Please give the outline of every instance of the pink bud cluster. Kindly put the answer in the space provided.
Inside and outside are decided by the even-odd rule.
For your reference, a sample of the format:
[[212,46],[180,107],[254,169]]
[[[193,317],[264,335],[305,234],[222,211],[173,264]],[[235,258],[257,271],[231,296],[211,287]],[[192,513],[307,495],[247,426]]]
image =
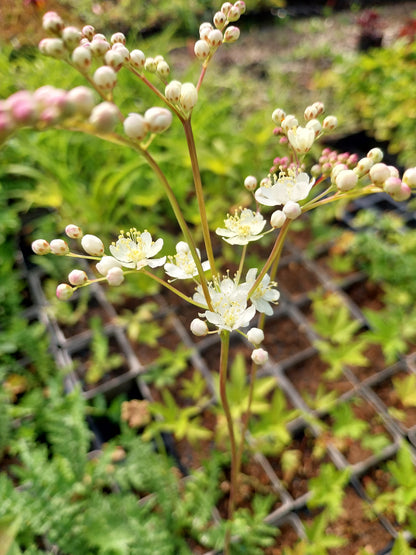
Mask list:
[[45,129],[54,125],[83,120],[89,117],[94,108],[95,101],[93,91],[86,87],[80,86],[67,91],[47,85],[32,92],[22,90],[13,94],[6,99],[0,101],[0,139],[4,139],[19,128],[29,126],[39,129]]
[[195,56],[202,61],[206,60],[222,43],[231,43],[237,41],[241,32],[238,27],[229,24],[237,21],[245,12],[246,8],[245,1],[238,0],[233,4],[226,2],[222,4],[220,11],[216,12],[213,18],[213,23],[205,22],[200,25],[199,32],[200,39],[195,42],[194,49]]
[[[68,256],[76,258],[85,258],[98,261],[96,265],[97,272],[102,276],[101,280],[105,278],[108,283],[113,286],[119,286],[124,280],[124,273],[119,262],[111,256],[106,256],[104,253],[105,249],[102,240],[97,236],[90,234],[84,234],[79,226],[70,223],[65,229],[65,233],[68,238],[80,240],[82,248],[87,255],[81,255],[71,252],[69,247],[66,241],[58,238],[54,239],[49,242],[44,239],[37,239],[32,242],[32,249],[35,254],[40,255],[52,254],[60,256]],[[85,271],[81,269],[73,269],[68,275],[68,283],[62,283],[57,286],[56,293],[59,300],[68,300],[78,288],[92,283]]]
[[341,164],[345,166],[343,169],[351,169],[358,163],[358,156],[355,154],[351,154],[347,152],[340,153],[327,147],[322,150],[321,156],[319,158],[318,163],[311,167],[311,172],[314,177],[322,175],[326,177],[330,177],[333,168]]

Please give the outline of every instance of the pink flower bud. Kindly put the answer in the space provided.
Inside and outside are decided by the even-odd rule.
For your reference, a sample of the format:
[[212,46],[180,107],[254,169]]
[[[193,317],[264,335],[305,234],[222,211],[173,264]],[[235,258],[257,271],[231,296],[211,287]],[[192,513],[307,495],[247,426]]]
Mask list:
[[96,70],[94,74],[93,79],[98,88],[104,91],[110,91],[116,86],[117,82],[117,76],[115,71],[111,67],[107,66],[101,66]]
[[369,174],[370,178],[375,185],[382,186],[385,181],[391,176],[390,171],[387,165],[383,163],[376,163],[369,169]]
[[93,39],[95,31],[94,27],[91,25],[85,25],[82,29],[82,35],[90,41]]
[[82,71],[88,70],[91,65],[92,57],[91,51],[89,47],[85,46],[79,46],[73,50],[71,57],[72,61],[77,68]]
[[146,58],[145,54],[140,50],[136,49],[130,52],[130,63],[134,68],[139,69],[143,69],[145,64]]
[[173,80],[165,87],[165,94],[166,98],[169,102],[176,103],[179,101],[181,92],[181,84],[179,81]]
[[135,113],[130,113],[125,119],[123,124],[126,135],[130,138],[138,140],[142,140],[146,135],[149,129],[149,125],[143,116],[139,114]]
[[193,334],[198,337],[202,337],[207,335],[209,330],[207,325],[205,321],[204,321],[200,319],[196,318],[194,319],[193,319],[190,325],[190,329]]
[[238,39],[240,35],[240,31],[238,27],[234,26],[230,26],[225,30],[224,37],[224,42],[228,43],[232,43],[238,40]]
[[27,91],[23,90],[11,95],[5,102],[5,107],[9,112],[12,118],[16,123],[24,125],[30,124],[35,122],[37,118],[37,107],[36,102],[32,94]]
[[80,286],[84,284],[88,281],[88,277],[84,270],[74,269],[69,273],[68,278],[69,283],[74,286]]
[[416,186],[416,167],[414,167],[406,170],[403,175],[403,183],[404,183],[411,188],[415,188]]
[[211,47],[217,47],[221,45],[223,40],[223,36],[222,32],[218,29],[214,29],[209,32],[206,40]]
[[391,195],[399,193],[402,185],[402,181],[397,177],[390,176],[384,183],[383,188],[385,192]]
[[255,328],[255,327],[250,329],[247,333],[247,337],[248,341],[254,345],[258,345],[262,343],[264,340],[264,331],[259,328]]
[[108,133],[113,131],[115,127],[119,120],[119,112],[117,107],[113,103],[109,102],[103,102],[98,105],[94,107],[92,111],[90,116],[89,121],[95,128],[99,132],[104,133]]
[[60,239],[55,239],[50,242],[50,249],[53,254],[61,256],[66,254],[69,253],[69,248],[67,244],[64,240]]
[[51,252],[51,249],[49,244],[46,240],[42,239],[38,239],[34,241],[33,241],[31,245],[32,250],[35,254],[40,255],[45,255]]
[[56,12],[51,11],[44,13],[42,20],[42,26],[44,30],[55,34],[59,34],[64,26],[63,20],[61,18]]
[[273,212],[271,216],[270,223],[273,228],[281,228],[285,222],[287,218],[285,214],[282,210],[277,210]]
[[112,35],[110,40],[111,44],[120,43],[123,45],[127,44],[126,43],[126,38],[124,34],[120,32],[117,32]]
[[73,104],[75,111],[79,114],[83,116],[89,116],[95,104],[93,91],[87,87],[83,86],[79,86],[70,90],[67,94],[67,100]]
[[100,57],[104,56],[107,51],[110,50],[110,45],[105,39],[95,38],[91,41],[90,45],[90,49],[93,55],[100,58]]
[[194,46],[194,52],[196,57],[201,60],[205,60],[208,56],[210,52],[210,46],[206,40],[197,40]]
[[149,109],[145,112],[144,117],[149,127],[150,132],[155,133],[160,133],[168,129],[172,122],[172,113],[168,109],[161,107],[154,107]]
[[183,109],[188,112],[193,109],[197,102],[198,98],[198,92],[195,86],[191,83],[184,83],[181,87],[180,103]]
[[262,365],[266,363],[269,357],[268,356],[268,352],[261,348],[257,348],[259,349],[254,349],[251,355],[251,358],[255,364],[260,365]]
[[83,233],[80,227],[74,224],[70,224],[66,226],[65,231],[66,235],[70,238],[77,239],[81,238],[83,235]]
[[301,209],[300,205],[296,202],[292,201],[289,200],[283,207],[283,212],[285,216],[289,219],[295,219],[300,216],[302,212]]
[[69,285],[65,283],[62,283],[57,286],[56,291],[56,295],[59,300],[64,301],[70,299],[74,292],[73,288]]
[[256,177],[252,176],[247,176],[244,181],[244,187],[249,191],[253,191],[256,189],[257,185],[257,181]]
[[222,30],[227,20],[227,19],[224,13],[220,11],[218,12],[216,12],[213,18],[213,21],[216,28]]
[[352,170],[348,169],[342,169],[335,178],[335,182],[338,189],[343,192],[348,191],[352,189],[356,186],[358,181],[358,177],[356,173]]
[[123,270],[119,267],[112,267],[108,272],[106,276],[107,282],[108,280],[109,285],[114,286],[119,286],[124,280],[124,275]]
[[409,186],[404,183],[402,183],[400,189],[396,192],[391,193],[392,198],[397,201],[400,202],[407,200],[411,196],[411,192],[412,192]]
[[65,45],[70,49],[76,47],[79,43],[82,37],[82,34],[80,30],[73,26],[68,26],[63,29],[61,35]]
[[102,256],[104,252],[104,246],[100,238],[91,234],[87,234],[82,237],[81,243],[82,247],[87,254],[94,256]]

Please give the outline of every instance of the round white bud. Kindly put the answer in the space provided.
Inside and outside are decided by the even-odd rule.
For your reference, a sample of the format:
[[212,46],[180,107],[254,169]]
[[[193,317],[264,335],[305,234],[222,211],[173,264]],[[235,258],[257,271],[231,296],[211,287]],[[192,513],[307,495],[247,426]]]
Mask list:
[[372,149],[367,153],[367,157],[373,160],[374,163],[382,162],[380,161],[382,160],[384,155],[382,150],[379,148],[377,147]]
[[352,170],[348,169],[343,169],[336,175],[335,182],[337,187],[340,191],[344,192],[348,191],[352,189],[356,186],[358,181],[358,177],[356,173]]
[[412,167],[414,168],[409,168],[404,172],[403,177],[403,183],[404,183],[411,188],[415,188],[416,186],[416,167]]
[[194,46],[194,52],[196,57],[201,60],[205,60],[208,56],[210,52],[210,46],[206,40],[201,39],[197,41],[196,42]]
[[157,65],[156,70],[158,75],[162,77],[166,77],[170,72],[170,68],[168,64],[165,60],[162,60],[157,63]]
[[197,102],[198,98],[198,92],[195,86],[191,83],[183,83],[181,86],[180,103],[183,109],[188,112],[193,109]]
[[397,177],[390,176],[383,184],[383,188],[385,192],[391,195],[396,194],[400,191],[402,185],[402,181]]
[[108,66],[101,66],[94,72],[93,80],[97,87],[104,91],[108,91],[113,89],[117,83],[117,76],[115,70]]
[[259,328],[251,328],[247,333],[247,337],[248,341],[254,345],[258,345],[262,343],[264,339],[264,331]]
[[281,228],[285,222],[287,218],[285,214],[282,210],[277,210],[272,213],[270,220],[270,223],[273,228]]
[[129,60],[131,65],[137,69],[143,69],[145,64],[146,58],[145,54],[140,50],[136,49],[130,52],[130,58]]
[[224,15],[228,16],[228,14],[230,10],[233,6],[234,5],[229,2],[222,3],[221,10],[224,14]]
[[240,30],[238,27],[234,26],[228,26],[224,33],[224,42],[228,43],[232,43],[237,41],[239,39],[240,35]]
[[119,286],[124,280],[124,275],[123,270],[119,267],[112,267],[108,272],[106,276],[106,278],[110,286]]
[[145,137],[149,129],[149,125],[143,116],[139,114],[135,113],[130,113],[125,119],[123,123],[124,130],[127,136],[132,139],[141,140]]
[[213,28],[212,24],[208,22],[205,22],[200,25],[199,30],[200,39],[203,40],[207,40],[208,35]]
[[95,31],[94,27],[91,25],[85,25],[82,29],[82,33],[83,37],[84,37],[90,41],[93,39]]
[[209,330],[207,325],[205,321],[204,321],[200,319],[196,318],[194,319],[193,319],[190,325],[190,329],[193,334],[198,337],[202,337],[207,335]]
[[46,38],[41,40],[39,44],[39,50],[45,55],[57,58],[62,58],[66,56],[67,52],[66,48],[61,38]]
[[257,348],[259,349],[254,349],[251,355],[251,358],[255,364],[260,365],[262,365],[266,363],[269,357],[268,356],[268,352],[261,348]]
[[94,107],[92,111],[90,116],[89,121],[99,133],[107,133],[112,132],[119,120],[119,113],[118,109],[116,105],[110,102],[103,102],[98,105]]
[[176,80],[172,80],[165,88],[165,94],[166,98],[169,102],[176,103],[179,101],[181,92],[181,82],[180,82]]
[[126,43],[126,38],[124,34],[120,32],[117,32],[112,35],[110,40],[111,44],[120,43],[123,45],[127,44]]
[[82,237],[83,233],[80,227],[74,224],[70,224],[65,227],[65,232],[66,234],[69,238],[78,239]]
[[324,112],[324,104],[321,102],[319,101],[314,103],[313,102],[312,107],[315,111],[316,110],[316,117]]
[[402,183],[400,189],[396,192],[391,193],[392,198],[397,201],[400,202],[407,200],[411,195],[411,190],[409,186],[404,183]]
[[223,40],[223,33],[218,29],[214,29],[209,32],[206,40],[211,47],[217,47],[221,45]]
[[232,22],[237,21],[240,17],[240,10],[234,4],[229,10],[227,16],[228,21]]
[[50,249],[53,254],[57,255],[62,256],[68,253],[69,253],[69,248],[67,244],[64,240],[60,239],[55,239],[50,242]]
[[69,48],[73,48],[78,45],[82,37],[81,31],[77,28],[73,26],[68,26],[63,29],[61,36],[65,44]]
[[85,271],[77,269],[74,269],[69,273],[68,278],[69,283],[74,286],[78,286],[82,285],[88,281],[88,277]]
[[216,12],[213,18],[213,20],[215,27],[221,30],[222,30],[227,20],[227,19],[224,13],[220,11],[218,12]]
[[246,5],[244,1],[242,0],[238,0],[234,3],[234,7],[235,7],[239,10],[240,14],[244,14],[246,10]]
[[96,265],[96,268],[99,273],[104,276],[108,275],[109,270],[115,267],[121,267],[121,263],[116,259],[114,257],[105,255],[101,259]]
[[149,57],[145,59],[144,69],[150,73],[156,73],[157,67],[157,62],[154,58],[150,57]]
[[370,168],[373,166],[373,162],[370,158],[364,157],[358,161],[356,168],[354,168],[354,172],[355,170],[360,176],[364,175],[369,172]]
[[65,301],[69,299],[70,299],[74,292],[73,288],[69,285],[65,283],[62,283],[57,286],[56,291],[56,295],[59,300]]
[[63,28],[64,24],[62,19],[56,12],[51,11],[44,13],[42,20],[42,26],[44,30],[52,33],[59,34]]
[[42,239],[38,239],[34,241],[33,241],[31,245],[32,250],[35,254],[40,255],[45,255],[51,252],[51,249],[49,244],[46,240]]
[[286,132],[290,129],[292,129],[298,126],[298,121],[297,119],[294,115],[290,114],[286,116],[285,116],[283,120],[281,121],[281,125],[282,129]]
[[375,185],[381,185],[391,176],[389,167],[383,163],[376,163],[369,169],[369,174],[370,178]]
[[105,53],[104,58],[106,65],[116,70],[120,69],[124,61],[124,59],[121,53],[120,53],[116,50],[110,49]]
[[73,50],[71,57],[72,61],[77,68],[82,71],[88,70],[91,65],[92,55],[89,47],[85,46],[79,46]]
[[74,105],[75,109],[77,113],[83,116],[89,116],[95,104],[94,95],[93,91],[89,88],[84,86],[79,86],[70,90],[67,94],[67,100]]
[[97,57],[101,57],[105,55],[105,54],[111,47],[109,43],[104,39],[98,38],[94,38],[90,43],[90,49],[93,55]]
[[152,107],[145,112],[144,117],[148,125],[150,132],[155,133],[160,133],[168,129],[172,122],[172,113],[168,109],[161,107]]
[[272,114],[272,119],[275,124],[280,125],[286,116],[286,114],[283,109],[278,108],[274,110]]
[[297,202],[291,201],[289,200],[283,207],[283,212],[285,216],[289,219],[295,219],[301,215],[302,211],[300,206]]
[[332,115],[328,115],[323,121],[322,126],[324,130],[332,130],[336,128],[338,124],[338,121],[336,117]]
[[246,177],[244,181],[244,187],[249,191],[253,191],[256,189],[257,185],[257,180],[255,176],[252,176],[250,175]]
[[176,251],[177,253],[186,254],[190,252],[190,248],[188,244],[184,241],[179,241],[176,246]]
[[317,137],[321,131],[322,130],[322,126],[318,119],[310,119],[306,124],[305,128],[309,128],[313,130],[315,134],[315,137]]
[[102,256],[104,252],[104,247],[103,243],[100,238],[91,234],[87,234],[82,237],[81,244],[82,247],[86,253],[92,256]]

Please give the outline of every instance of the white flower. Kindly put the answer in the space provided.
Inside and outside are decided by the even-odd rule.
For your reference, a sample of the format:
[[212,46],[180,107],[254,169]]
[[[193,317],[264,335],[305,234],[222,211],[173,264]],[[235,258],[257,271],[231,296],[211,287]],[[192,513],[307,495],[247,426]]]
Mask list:
[[[193,258],[188,244],[182,241],[176,245],[177,254],[173,257],[169,257],[170,261],[165,264],[164,268],[166,273],[170,276],[176,279],[188,279],[198,275],[198,271],[195,262]],[[205,271],[209,269],[209,261],[202,262],[202,269]],[[200,258],[200,253],[198,249],[197,250],[198,257]],[[175,263],[172,263],[174,259]]]
[[315,137],[315,131],[310,128],[298,126],[298,127],[288,129],[287,133],[287,137],[291,145],[296,152],[300,154],[304,154],[309,151],[314,141]]
[[281,172],[278,178],[275,178],[275,183],[268,186],[263,186],[258,189],[255,194],[256,200],[261,204],[269,206],[284,205],[289,201],[297,202],[306,198],[307,197],[315,182],[314,177],[310,180],[307,174],[303,172],[296,174]]
[[[213,285],[211,282],[208,286],[211,299],[213,310],[207,310],[198,316],[204,317],[211,323],[221,329],[230,331],[246,327],[255,315],[256,309],[254,304],[247,308],[247,296],[249,289],[247,284],[239,284],[227,276],[221,280],[216,281]],[[196,292],[193,297],[194,301],[206,306],[207,304],[202,291],[202,287],[198,286]]]
[[225,228],[217,228],[216,231],[217,235],[222,236],[226,242],[230,244],[245,245],[249,242],[257,240],[263,236],[262,232],[266,222],[260,213],[256,213],[249,209],[245,208],[240,210],[240,214],[236,211],[234,216],[227,215],[229,216],[224,220]]
[[[280,293],[275,287],[276,283],[270,281],[270,276],[266,274],[250,298],[251,301],[258,311],[267,315],[273,315],[273,309],[269,303],[276,303],[280,297]],[[250,289],[256,280],[257,269],[253,268],[248,271],[246,277],[246,284]]]
[[153,268],[163,265],[166,261],[166,257],[155,259],[150,259],[154,256],[163,248],[163,239],[160,238],[154,242],[149,232],[145,231],[142,233],[133,228],[124,235],[124,231],[120,234],[118,240],[109,247],[111,253],[114,258],[120,262],[123,267],[140,269],[148,265]]

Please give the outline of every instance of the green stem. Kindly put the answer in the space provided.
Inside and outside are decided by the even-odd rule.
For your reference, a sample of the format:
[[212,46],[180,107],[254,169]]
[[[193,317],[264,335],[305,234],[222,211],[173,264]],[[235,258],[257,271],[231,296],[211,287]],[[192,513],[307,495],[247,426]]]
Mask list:
[[[237,450],[233,421],[231,412],[227,397],[226,387],[227,381],[227,374],[229,354],[230,331],[223,330],[220,335],[221,341],[221,345],[219,387],[220,397],[226,418],[230,444],[231,457],[230,476],[230,490],[228,508],[228,519],[230,522],[233,518],[235,507],[235,502],[238,484],[238,477],[239,471],[238,467]],[[227,527],[224,543],[224,555],[229,555],[230,551],[231,529]]]
[[189,297],[173,286],[168,282],[159,277],[143,268],[139,271],[149,277],[174,293],[188,303],[203,309],[206,309],[206,306],[196,302],[190,297]]
[[190,119],[181,119],[184,129],[190,157],[195,188],[201,221],[202,230],[207,256],[209,261],[212,274],[216,276],[216,266],[212,246],[210,233],[207,216],[202,184],[198,161],[195,143]]

